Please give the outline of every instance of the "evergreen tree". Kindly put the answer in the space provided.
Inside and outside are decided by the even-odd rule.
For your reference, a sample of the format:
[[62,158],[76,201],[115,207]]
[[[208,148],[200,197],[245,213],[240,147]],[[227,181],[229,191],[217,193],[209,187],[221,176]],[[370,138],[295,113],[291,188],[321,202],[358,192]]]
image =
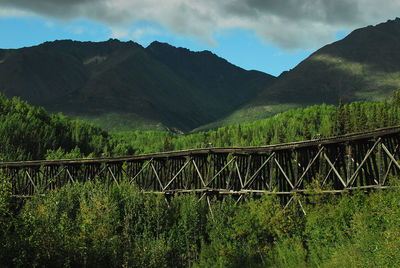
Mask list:
[[340,135],[344,134],[345,130],[344,112],[344,108],[342,98],[340,98],[336,113],[335,124],[334,134],[336,135]]
[[362,107],[360,113],[360,115],[358,120],[359,124],[358,131],[363,131],[367,130],[367,121],[368,121],[365,111],[364,107]]
[[168,136],[166,137],[165,138],[163,145],[163,151],[166,152],[171,150],[170,144],[169,141]]
[[399,108],[400,106],[400,89],[396,90],[393,93],[392,99],[391,102],[392,106]]
[[344,133],[351,133],[352,131],[351,117],[350,114],[349,106],[347,103],[344,108]]
[[380,121],[377,119],[381,117],[381,110],[380,108],[379,115],[377,113],[376,105],[372,105],[371,110],[371,114],[369,122],[368,120],[368,125],[370,129],[375,129],[379,127],[380,125]]
[[392,106],[391,111],[391,125],[393,126],[398,125],[398,107],[396,106]]
[[388,104],[386,99],[385,98],[383,107],[381,106],[382,108],[380,122],[381,120],[381,127],[387,127],[388,125]]
[[309,122],[307,118],[305,118],[304,121],[304,125],[303,136],[306,140],[310,140],[311,138],[311,134],[309,128]]
[[238,130],[237,134],[239,141],[242,137],[242,131],[240,123],[238,126]]
[[361,113],[361,107],[360,102],[356,102],[354,105],[354,113],[352,117],[353,123],[353,131],[358,132],[363,128],[360,123]]
[[282,124],[281,123],[277,129],[276,135],[277,139],[277,142],[280,143],[284,143],[286,139],[284,131],[284,128]]

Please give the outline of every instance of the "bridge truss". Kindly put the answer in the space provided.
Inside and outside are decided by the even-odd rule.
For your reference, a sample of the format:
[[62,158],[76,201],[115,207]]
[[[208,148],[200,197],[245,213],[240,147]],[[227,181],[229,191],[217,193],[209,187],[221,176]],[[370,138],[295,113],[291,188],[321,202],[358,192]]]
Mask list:
[[119,185],[124,181],[136,185],[143,193],[158,193],[167,195],[194,192],[202,196],[219,195],[233,195],[240,199],[248,193],[283,195],[289,203],[296,193],[305,193],[310,183],[317,184],[322,193],[337,193],[357,189],[390,188],[390,179],[400,174],[400,127],[390,127],[369,132],[346,135],[330,138],[258,147],[216,148],[198,149],[114,158],[79,159],[14,162],[0,163],[0,176],[10,179],[14,196],[24,197],[62,187],[67,184],[91,180],[108,185],[114,184]]

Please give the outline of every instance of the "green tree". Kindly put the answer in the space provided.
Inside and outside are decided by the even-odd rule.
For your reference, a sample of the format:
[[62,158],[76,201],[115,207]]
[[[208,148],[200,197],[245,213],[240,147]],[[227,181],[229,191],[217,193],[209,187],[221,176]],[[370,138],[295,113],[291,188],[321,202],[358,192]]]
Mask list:
[[344,111],[344,115],[343,113],[344,119],[343,117],[344,123],[344,133],[351,133],[352,131],[351,115],[350,114],[349,105],[347,104],[345,104]]
[[168,137],[165,137],[163,145],[163,151],[166,152],[171,150],[171,148]]
[[306,140],[310,140],[311,138],[311,133],[309,129],[309,122],[307,118],[305,118],[303,123],[304,125],[303,136]]

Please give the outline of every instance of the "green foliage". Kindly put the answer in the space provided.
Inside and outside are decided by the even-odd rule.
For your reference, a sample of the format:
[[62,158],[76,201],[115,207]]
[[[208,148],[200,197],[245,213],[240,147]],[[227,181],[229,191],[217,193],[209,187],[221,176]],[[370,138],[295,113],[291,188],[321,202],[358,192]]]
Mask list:
[[290,214],[283,211],[278,199],[270,196],[265,196],[260,199],[247,201],[235,207],[231,199],[227,203],[216,204],[214,209],[213,218],[208,220],[208,226],[210,243],[205,248],[200,262],[200,266],[207,267],[237,267],[267,265],[269,257],[272,253],[272,249],[279,238],[290,237],[289,233],[293,232],[295,225]]
[[5,267],[30,265],[36,267],[184,267],[190,266],[209,267],[315,267],[341,267],[345,266],[360,267],[388,267],[399,266],[400,243],[398,239],[400,232],[400,213],[399,190],[386,190],[369,193],[359,192],[339,196],[313,195],[301,200],[308,215],[303,215],[297,204],[300,197],[294,197],[293,205],[283,210],[278,197],[264,196],[258,199],[249,198],[235,206],[235,200],[228,198],[223,201],[211,200],[211,212],[205,199],[199,201],[196,195],[173,196],[167,203],[164,196],[143,194],[132,185],[126,184],[109,188],[101,183],[91,183],[70,185],[26,201],[20,209],[16,209],[11,197],[8,182],[2,182],[0,189],[0,261]]
[[[107,133],[94,126],[79,120],[72,121],[61,114],[49,114],[41,107],[33,107],[18,98],[14,98],[10,100],[0,94],[0,157],[4,160],[20,160],[43,159],[49,151],[62,150],[68,152],[78,150],[84,155],[90,154],[99,155],[103,150],[107,137]],[[59,151],[57,155],[61,155]]]

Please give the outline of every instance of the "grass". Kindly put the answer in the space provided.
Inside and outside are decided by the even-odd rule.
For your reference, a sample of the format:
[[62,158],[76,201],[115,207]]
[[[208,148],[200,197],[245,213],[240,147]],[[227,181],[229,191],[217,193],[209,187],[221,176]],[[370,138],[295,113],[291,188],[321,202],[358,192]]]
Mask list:
[[204,125],[193,130],[192,132],[196,132],[219,128],[219,127],[237,124],[248,123],[263,119],[265,119],[274,115],[291,109],[296,109],[302,106],[298,104],[287,103],[285,104],[281,104],[258,106],[251,106],[253,107],[246,106],[240,109],[235,111],[229,115],[220,120]]
[[112,132],[140,130],[155,130],[162,131],[168,129],[160,123],[155,121],[149,120],[132,113],[119,113],[111,112],[109,113],[105,113],[98,116],[87,115],[83,116],[81,115],[77,116],[71,115],[72,118],[84,120],[92,123],[108,131]]
[[360,79],[366,83],[370,88],[359,91],[356,91],[355,94],[356,98],[369,101],[381,101],[385,99],[390,97],[393,91],[400,88],[400,72],[387,72],[379,71],[375,70],[373,66],[363,63],[356,62],[350,61],[340,57],[336,57],[325,54],[320,55],[312,56],[312,60],[317,61],[323,62],[332,68],[342,71],[354,76],[358,79]]

